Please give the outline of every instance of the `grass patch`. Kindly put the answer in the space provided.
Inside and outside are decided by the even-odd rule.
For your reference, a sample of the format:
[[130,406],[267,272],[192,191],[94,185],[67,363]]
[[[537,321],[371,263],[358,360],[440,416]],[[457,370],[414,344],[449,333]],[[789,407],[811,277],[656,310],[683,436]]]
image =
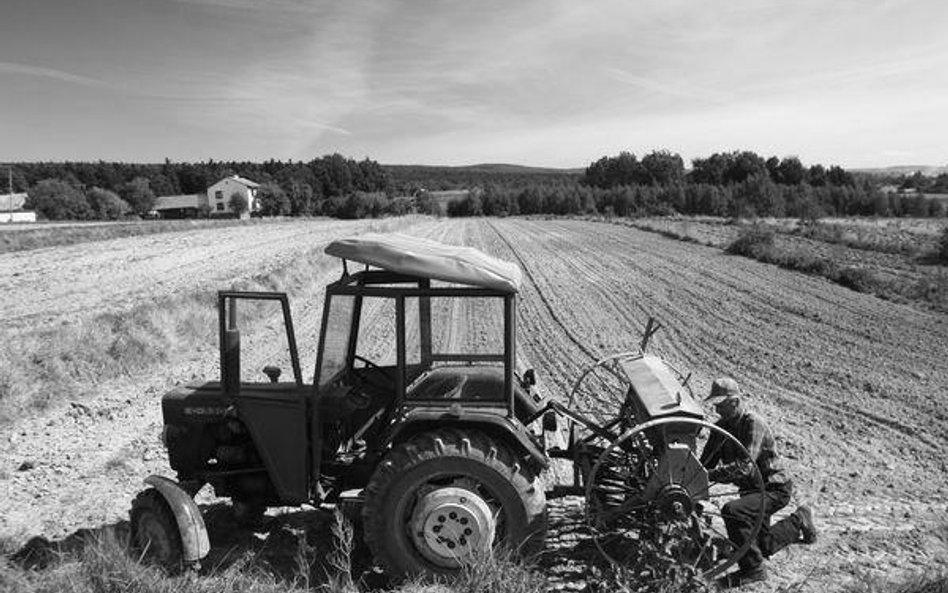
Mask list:
[[0,347],[0,426],[32,410],[45,409],[57,403],[79,399],[97,383],[123,375],[132,376],[159,364],[164,364],[190,351],[196,344],[213,342],[216,334],[213,294],[198,294],[170,298],[136,308],[126,314],[104,314],[84,322],[9,336]]
[[919,236],[876,228],[823,222],[815,222],[797,227],[794,232],[800,236],[823,242],[843,245],[851,248],[869,251],[915,256],[920,253]]
[[160,569],[142,565],[130,553],[126,542],[120,536],[107,532],[98,535],[80,550],[70,553],[60,553],[44,570],[26,570],[5,559],[0,559],[0,590],[11,593],[42,593],[64,591],[76,593],[301,593],[307,590],[295,582],[287,582],[262,570],[248,562],[237,563],[223,570],[206,576],[189,573],[171,578]]
[[[372,591],[402,593],[541,593],[548,590],[546,580],[529,566],[517,562],[507,553],[483,554],[475,558],[455,575],[412,579],[396,584],[389,583],[373,586],[354,577],[352,568],[353,532],[351,524],[337,512],[332,523],[330,541],[316,547],[306,544],[307,534],[298,534],[295,562],[285,572],[270,565],[264,552],[248,553],[220,568],[212,568],[199,574],[192,573],[170,576],[161,569],[140,564],[129,547],[126,533],[116,527],[91,534],[76,545],[43,551],[42,563],[28,563],[14,555],[0,557],[0,590],[11,593],[42,593],[64,591],[79,593],[295,593],[318,591],[325,593],[355,593]],[[318,534],[309,534],[323,540]]]
[[938,257],[938,262],[944,265],[948,265],[948,226],[942,232],[939,239],[938,249],[937,253]]
[[842,593],[948,593],[948,574],[941,572],[931,574],[915,574],[899,579],[882,579],[878,577],[866,576],[860,577],[857,582],[844,588]]
[[774,249],[776,232],[771,228],[763,224],[755,224],[742,230],[737,238],[726,247],[725,251],[732,254],[760,259]]
[[802,248],[792,249],[778,247],[775,243],[776,231],[765,224],[755,224],[742,230],[737,238],[724,249],[727,253],[749,257],[756,260],[777,265],[781,267],[813,275],[823,276],[835,280],[839,272],[837,265],[829,259],[817,256]]
[[77,223],[68,225],[54,224],[45,225],[41,223],[30,229],[5,230],[0,227],[0,253],[20,251],[49,247],[64,246],[93,241],[98,241],[144,235],[209,228],[217,228],[240,225],[267,224],[272,222],[257,219],[247,220],[228,219],[212,220],[166,220],[105,223]]
[[778,246],[775,241],[776,231],[764,224],[755,224],[742,230],[738,237],[725,248],[725,252],[772,264],[783,268],[823,277],[855,291],[870,294],[893,301],[924,303],[938,311],[948,311],[948,273],[924,277],[916,281],[885,278],[869,269],[850,266],[841,266],[831,259],[815,255],[804,247],[788,248]]

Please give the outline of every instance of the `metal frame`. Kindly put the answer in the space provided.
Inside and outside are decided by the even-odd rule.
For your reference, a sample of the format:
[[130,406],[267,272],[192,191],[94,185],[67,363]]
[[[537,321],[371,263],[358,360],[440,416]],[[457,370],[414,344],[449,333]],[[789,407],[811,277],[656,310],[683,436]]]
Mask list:
[[252,300],[279,301],[281,308],[287,333],[287,337],[295,383],[299,386],[303,386],[302,375],[294,327],[287,294],[280,292],[226,291],[218,291],[218,300],[219,334],[221,356],[222,369],[225,364],[224,342],[227,329],[236,329],[237,300]]
[[[333,296],[355,296],[346,361],[352,361],[357,345],[363,298],[370,297],[394,299],[396,310],[396,355],[397,359],[396,398],[401,404],[408,386],[404,372],[408,362],[405,339],[406,299],[419,298],[419,313],[421,362],[426,368],[437,362],[501,362],[504,366],[504,398],[508,417],[513,418],[515,414],[516,316],[516,293],[479,287],[449,286],[432,287],[430,278],[412,276],[384,270],[366,270],[353,273],[344,265],[343,276],[326,287],[323,322],[314,377],[314,389],[317,389],[325,353],[326,327]],[[478,354],[434,353],[431,336],[431,298],[491,298],[504,299],[504,351],[497,354]],[[482,402],[465,402],[465,405],[477,406]]]

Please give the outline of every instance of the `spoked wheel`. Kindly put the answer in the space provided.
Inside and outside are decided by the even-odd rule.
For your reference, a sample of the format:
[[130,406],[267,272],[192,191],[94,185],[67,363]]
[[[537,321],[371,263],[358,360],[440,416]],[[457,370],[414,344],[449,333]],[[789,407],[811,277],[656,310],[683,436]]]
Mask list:
[[616,411],[623,406],[629,382],[621,363],[643,357],[639,350],[615,354],[601,359],[584,369],[573,385],[567,403],[568,408],[588,417],[603,420],[614,416]]
[[[729,539],[723,516],[725,504],[742,496],[764,496],[763,482],[750,455],[740,442],[724,430],[703,420],[675,417],[650,421],[631,428],[601,451],[586,480],[586,512],[588,525],[598,549],[608,561],[619,567],[643,571],[662,571],[655,578],[676,570],[710,579],[722,574],[743,556],[757,536],[764,518],[764,507],[760,504],[755,516],[743,518],[750,526],[749,538],[739,546]],[[700,451],[708,444],[736,458],[740,466],[750,468],[752,477],[738,484],[711,480],[699,461]]]
[[[573,384],[568,398],[567,407],[581,416],[605,423],[600,427],[616,434],[620,434],[631,427],[635,422],[627,397],[632,378],[627,375],[626,364],[647,357],[642,351],[636,350],[614,354],[601,359],[586,368]],[[572,445],[597,442],[596,434],[587,427],[570,420],[569,425],[569,438]],[[681,373],[666,361],[661,362],[677,377],[683,389],[691,393],[691,388]],[[600,442],[601,447],[609,442]]]
[[131,544],[136,553],[144,560],[152,564],[160,566],[172,572],[177,572],[183,566],[183,551],[181,537],[176,519],[168,504],[156,489],[150,488],[138,494],[133,501],[130,516]]
[[532,473],[521,467],[510,450],[477,431],[442,430],[421,434],[395,448],[379,466],[366,489],[363,518],[366,541],[378,560],[394,574],[453,573],[472,557],[495,546],[505,546],[523,553],[532,553],[542,546],[546,524],[544,491]]

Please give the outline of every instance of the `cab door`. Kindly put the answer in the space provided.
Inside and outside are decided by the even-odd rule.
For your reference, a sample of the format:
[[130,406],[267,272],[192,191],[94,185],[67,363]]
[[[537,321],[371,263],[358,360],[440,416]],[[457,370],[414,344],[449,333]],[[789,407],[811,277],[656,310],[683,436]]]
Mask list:
[[[293,325],[287,295],[283,293],[226,291],[219,293],[220,330],[222,349],[222,385],[236,408],[238,417],[247,428],[280,502],[287,504],[298,504],[309,501],[307,423],[308,397],[311,387],[303,384]],[[241,352],[241,324],[249,332],[264,319],[276,315],[282,316],[285,340],[244,340],[245,352]],[[241,370],[241,362],[251,363],[258,368]],[[281,380],[286,363],[293,375]]]

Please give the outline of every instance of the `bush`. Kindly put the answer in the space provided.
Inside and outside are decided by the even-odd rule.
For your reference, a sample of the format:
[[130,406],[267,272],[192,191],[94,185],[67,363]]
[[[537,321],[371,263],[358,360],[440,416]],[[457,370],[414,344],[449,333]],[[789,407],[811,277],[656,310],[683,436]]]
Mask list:
[[755,224],[740,230],[738,238],[725,248],[728,253],[762,259],[764,255],[774,247],[775,231],[771,228],[763,224]]
[[128,212],[131,211],[129,205],[116,194],[111,191],[97,187],[94,187],[87,191],[86,196],[88,202],[96,217],[103,220],[118,220]]
[[939,244],[938,258],[940,263],[944,264],[948,264],[948,226],[942,232],[940,239]]
[[878,286],[879,282],[873,273],[864,268],[846,267],[840,270],[836,278],[836,282],[843,286],[859,292],[870,293]]
[[81,191],[64,181],[56,179],[48,179],[38,182],[29,192],[25,207],[36,211],[42,216],[50,220],[86,220],[93,217],[93,212],[86,197]]

